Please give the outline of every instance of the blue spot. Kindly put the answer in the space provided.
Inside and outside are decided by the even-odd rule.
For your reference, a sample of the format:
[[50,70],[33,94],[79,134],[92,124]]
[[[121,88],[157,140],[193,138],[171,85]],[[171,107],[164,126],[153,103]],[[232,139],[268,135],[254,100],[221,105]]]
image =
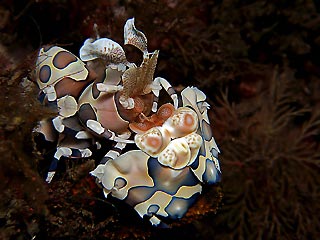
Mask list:
[[125,200],[129,205],[134,206],[151,198],[152,195],[156,192],[157,188],[155,187],[137,186],[129,189],[128,194]]
[[218,153],[217,149],[213,148],[211,149],[211,153],[215,158],[219,158],[218,157],[219,151]]
[[173,198],[169,204],[165,209],[171,219],[179,219],[183,217],[186,213],[191,205],[194,203],[197,198],[199,194],[200,193],[196,193],[193,195],[188,199],[173,197]]
[[212,184],[220,181],[221,179],[221,174],[219,170],[216,167],[214,163],[214,162],[209,159],[206,159],[206,169],[202,177],[202,178],[205,183]]
[[192,169],[197,169],[199,165],[199,158],[198,156],[195,160],[190,166]]
[[158,205],[157,205],[154,204],[150,205],[147,211],[148,215],[153,215],[157,213],[160,208]]
[[41,91],[38,96],[38,101],[39,99],[40,103],[43,103],[45,99],[46,95],[43,91]]
[[77,149],[71,149],[72,151],[71,156],[73,157],[77,157],[81,158],[82,156],[81,152]]
[[211,127],[203,118],[202,123],[202,135],[206,141],[210,141],[212,138],[212,134]]
[[120,189],[126,186],[127,185],[127,181],[123,178],[121,177],[117,177],[119,178],[116,178],[114,182],[114,186],[118,189]]
[[51,69],[48,65],[44,65],[40,68],[39,73],[39,78],[42,83],[46,83],[50,80],[51,74]]
[[[153,187],[157,190],[165,192],[171,195],[175,194],[181,186],[193,186],[198,183],[198,179],[194,175],[190,169],[191,168],[186,168],[179,170],[174,170],[170,168],[161,165],[156,158],[151,157],[148,161],[148,170],[149,176],[153,179],[155,186]],[[169,178],[174,175],[174,178]]]
[[58,161],[58,159],[57,158],[53,158],[53,160],[52,160],[49,168],[49,172],[54,171],[57,169]]
[[206,156],[206,150],[204,141],[203,141],[199,151],[199,155]]

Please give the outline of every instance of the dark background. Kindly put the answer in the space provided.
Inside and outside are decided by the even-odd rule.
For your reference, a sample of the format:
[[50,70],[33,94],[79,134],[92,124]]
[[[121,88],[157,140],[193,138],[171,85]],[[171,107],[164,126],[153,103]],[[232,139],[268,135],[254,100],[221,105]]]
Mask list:
[[[156,239],[173,237],[180,239],[315,239],[320,236],[319,178],[320,104],[320,3],[316,0],[277,1],[227,0],[205,1],[196,0],[122,1],[91,0],[87,1],[39,0],[35,1],[1,0],[0,5],[0,226],[0,239]],[[89,37],[94,37],[93,24],[97,23],[100,36],[110,38],[122,44],[123,40],[123,26],[126,20],[135,16],[135,26],[147,35],[149,51],[160,49],[156,76],[166,77],[177,90],[190,85],[196,86],[205,92],[212,107],[210,114],[214,135],[221,151],[220,159],[223,176],[222,183],[217,186],[205,188],[204,193],[196,204],[181,221],[173,223],[171,229],[156,229],[140,219],[133,210],[120,202],[103,198],[101,191],[87,174],[93,167],[93,161],[81,162],[64,161],[61,173],[50,186],[45,185],[42,177],[46,160],[33,146],[32,129],[43,117],[53,114],[38,104],[36,85],[23,80],[27,77],[31,79],[37,52],[41,45],[52,44],[62,46],[77,55],[84,40]],[[130,48],[125,48],[130,59]]]

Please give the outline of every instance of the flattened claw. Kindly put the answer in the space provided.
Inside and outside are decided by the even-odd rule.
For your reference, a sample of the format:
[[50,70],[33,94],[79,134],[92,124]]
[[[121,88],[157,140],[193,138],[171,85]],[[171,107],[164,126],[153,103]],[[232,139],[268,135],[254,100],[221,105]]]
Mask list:
[[141,50],[146,56],[148,54],[147,47],[147,39],[145,35],[141,31],[137,30],[134,24],[134,18],[130,18],[132,19],[128,19],[124,27],[124,45],[129,44],[134,46]]
[[117,43],[110,39],[106,38],[102,38],[95,40],[90,38],[86,40],[80,50],[80,59],[85,62],[94,60],[98,58],[105,60],[107,65],[121,65],[120,69],[121,67],[122,69],[122,65],[127,65],[128,62],[126,58],[125,53],[122,47]]

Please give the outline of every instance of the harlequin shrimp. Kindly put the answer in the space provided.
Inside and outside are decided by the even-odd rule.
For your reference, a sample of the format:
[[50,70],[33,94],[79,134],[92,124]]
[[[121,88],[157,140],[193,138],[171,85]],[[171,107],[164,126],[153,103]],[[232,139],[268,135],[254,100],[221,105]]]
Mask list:
[[[128,61],[124,50],[119,44],[108,38],[87,39],[81,48],[79,58],[70,52],[60,47],[54,46],[40,49],[36,65],[35,78],[40,89],[39,100],[47,106],[57,110],[57,117],[40,121],[34,131],[44,136],[45,141],[56,142],[56,149],[45,181],[51,183],[61,157],[74,158],[88,158],[106,142],[114,142],[113,148],[108,150],[96,168],[90,173],[102,187],[106,198],[110,195],[124,201],[135,209],[141,217],[148,217],[152,225],[159,225],[163,218],[180,219],[201,193],[203,184],[212,184],[220,181],[221,172],[218,159],[219,150],[213,137],[207,112],[209,108],[205,94],[195,87],[187,87],[178,95],[166,79],[159,77],[153,78],[157,62],[159,51],[148,52],[147,39],[143,33],[136,29],[133,18],[126,21],[124,28],[124,44],[132,45],[141,51],[144,59],[139,66]],[[171,103],[165,103],[158,107],[162,88],[171,98]],[[132,144],[137,149],[123,152],[126,144]]]
[[153,127],[145,131],[141,131],[135,135],[135,142],[139,149],[127,152],[112,160],[98,166],[91,174],[96,177],[102,185],[105,196],[111,195],[126,202],[133,207],[141,217],[147,216],[152,224],[157,225],[161,223],[161,218],[166,217],[173,219],[178,219],[184,216],[188,209],[194,202],[202,189],[202,184],[211,184],[220,181],[221,172],[217,156],[219,151],[212,134],[207,113],[209,105],[205,102],[206,96],[198,88],[187,88],[181,92],[182,100],[182,106],[178,108],[164,121],[162,125]]
[[46,181],[50,182],[54,175],[60,157],[79,158],[90,157],[95,149],[100,145],[99,141],[113,140],[117,143],[114,149],[106,154],[105,161],[118,156],[127,143],[135,143],[128,139],[131,133],[128,127],[130,122],[139,121],[139,116],[146,116],[152,111],[156,111],[159,92],[163,87],[170,95],[177,108],[177,96],[170,84],[165,79],[159,78],[152,80],[159,52],[147,53],[146,39],[143,33],[137,31],[134,25],[134,19],[129,19],[125,26],[125,43],[135,46],[143,52],[143,63],[138,67],[133,63],[129,63],[121,46],[112,40],[106,38],[96,39],[87,39],[80,50],[80,59],[66,50],[55,46],[40,49],[36,65],[35,78],[40,89],[39,98],[44,104],[52,106],[58,110],[58,117],[40,122],[35,131],[43,134],[46,140],[52,141],[54,133],[58,131],[59,138],[56,152],[52,161]]

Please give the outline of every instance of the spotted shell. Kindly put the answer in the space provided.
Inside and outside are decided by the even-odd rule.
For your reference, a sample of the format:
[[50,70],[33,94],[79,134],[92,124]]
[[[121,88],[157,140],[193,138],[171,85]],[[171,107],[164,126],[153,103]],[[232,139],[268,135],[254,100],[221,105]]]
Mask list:
[[[148,217],[152,224],[159,225],[164,217],[175,219],[183,217],[202,190],[202,183],[211,184],[220,181],[221,172],[218,159],[219,150],[214,140],[207,112],[209,108],[205,94],[195,87],[188,87],[181,92],[181,105],[178,109],[178,99],[170,84],[163,78],[153,78],[159,52],[147,53],[147,40],[144,34],[135,28],[133,18],[126,22],[124,29],[125,44],[130,44],[143,51],[143,63],[139,66],[129,63],[121,46],[109,38],[87,39],[80,51],[80,59],[61,47],[42,48],[39,53],[36,71],[36,79],[42,94],[49,101],[57,101],[59,116],[49,121],[41,122],[36,130],[47,142],[57,140],[57,149],[52,162],[52,174],[47,176],[50,182],[57,167],[57,163],[60,157],[81,158],[89,157],[101,145],[96,141],[109,139],[114,140],[118,137],[117,150],[110,150],[91,174],[102,184],[105,196],[111,195],[126,202],[134,208],[141,217]],[[175,104],[163,104],[157,112],[159,92],[161,88],[165,89]],[[131,150],[119,156],[126,143],[131,142],[129,128],[135,133],[134,142],[139,150]],[[97,138],[96,134],[103,136],[107,138]],[[127,137],[121,140],[120,135]],[[151,111],[156,113],[149,116]]]
[[145,153],[139,150],[134,150],[123,154],[114,160],[108,162],[104,165],[99,165],[91,174],[97,178],[103,187],[105,196],[111,195],[119,199],[123,200],[134,208],[141,217],[147,216],[152,224],[157,225],[161,222],[159,217],[167,217],[173,219],[178,219],[183,217],[189,208],[194,202],[196,198],[201,192],[202,188],[197,179],[189,168],[185,168],[178,170],[162,166],[156,158],[151,157]]
[[204,94],[196,88],[188,88],[182,92],[182,97],[183,107],[178,108],[161,126],[153,127],[146,131],[136,134],[135,141],[140,150],[129,151],[115,159],[109,161],[104,165],[99,165],[91,174],[96,177],[103,187],[105,196],[111,195],[125,201],[135,209],[141,217],[148,216],[151,223],[158,226],[161,222],[160,217],[167,217],[173,219],[181,218],[187,211],[201,192],[201,183],[207,183],[211,184],[220,180],[221,173],[217,156],[218,149],[213,138],[207,113],[209,105],[205,102],[206,98]]
[[[97,122],[104,128],[120,134],[126,132],[129,126],[129,122],[138,117],[141,112],[147,115],[150,113],[153,99],[152,94],[142,96],[134,99],[138,103],[134,109],[125,109],[119,102],[120,93],[110,93],[98,90],[99,82],[95,81],[86,88],[81,95],[78,101],[78,113],[79,117],[85,126],[88,126],[88,120],[92,120]],[[101,79],[101,83],[113,86],[117,86],[121,81],[122,72],[116,69],[108,68],[105,72],[105,78]]]
[[216,143],[212,133],[210,123],[207,112],[209,108],[209,104],[205,101],[206,99],[206,95],[196,87],[186,87],[181,93],[183,105],[184,106],[194,110],[198,116],[199,126],[197,133],[203,137],[203,143],[199,151],[199,155],[197,159],[190,166],[196,177],[202,182],[211,184],[220,181],[221,175],[221,171],[218,159],[217,158],[220,151]]
[[[88,120],[92,120],[96,121],[102,125],[102,127],[109,129],[115,132],[123,132],[128,126],[128,121],[122,119],[117,110],[117,106],[115,100],[115,95],[108,93],[99,91],[97,87],[98,82],[93,82],[83,91],[78,101],[78,114],[80,119],[86,127]],[[108,68],[106,72],[106,76],[103,82],[108,82],[108,84],[115,85],[119,84],[121,80],[121,75],[122,73],[117,70],[112,69]],[[114,121],[110,121],[111,118]]]
[[50,47],[45,47],[40,49],[36,65],[35,75],[37,84],[49,101],[54,101],[58,98],[68,95],[76,97],[80,94],[81,90],[86,86],[90,80],[92,79],[88,78],[89,72],[84,63],[78,58],[74,55],[68,51],[60,47],[54,46]]

